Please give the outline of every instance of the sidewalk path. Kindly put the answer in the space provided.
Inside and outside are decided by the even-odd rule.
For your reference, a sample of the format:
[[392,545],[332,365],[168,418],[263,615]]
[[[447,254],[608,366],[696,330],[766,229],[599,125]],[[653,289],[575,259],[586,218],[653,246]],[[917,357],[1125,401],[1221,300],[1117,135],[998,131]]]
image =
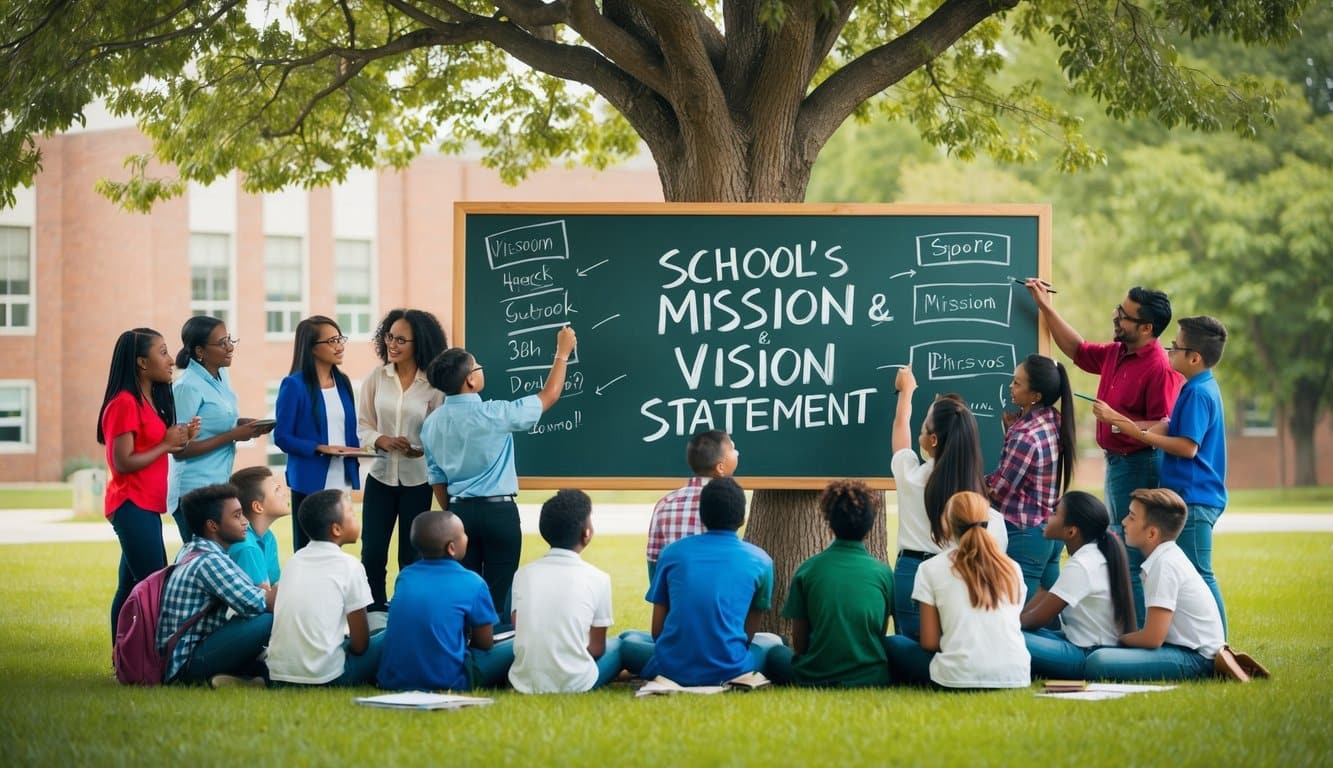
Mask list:
[[[74,514],[68,510],[0,510],[0,544],[114,541],[116,537],[110,525],[103,522],[67,522]],[[1293,532],[1333,533],[1333,514],[1255,514],[1225,513],[1216,527],[1216,533]],[[645,535],[653,506],[648,504],[600,504],[595,507],[593,522],[597,533],[609,535],[625,534]],[[521,526],[525,533],[536,533],[540,506],[535,504],[520,505]],[[178,544],[175,525],[164,525],[164,539],[170,548]],[[890,527],[896,525],[896,521],[890,520]]]

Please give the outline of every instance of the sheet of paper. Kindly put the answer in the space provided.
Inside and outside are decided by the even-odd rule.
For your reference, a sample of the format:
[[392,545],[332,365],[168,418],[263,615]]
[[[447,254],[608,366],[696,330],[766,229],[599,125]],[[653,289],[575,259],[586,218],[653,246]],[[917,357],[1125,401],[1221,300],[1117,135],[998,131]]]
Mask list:
[[491,704],[493,700],[488,698],[433,693],[418,691],[409,691],[355,699],[356,703],[368,706],[407,709],[453,709],[470,706],[482,706]]

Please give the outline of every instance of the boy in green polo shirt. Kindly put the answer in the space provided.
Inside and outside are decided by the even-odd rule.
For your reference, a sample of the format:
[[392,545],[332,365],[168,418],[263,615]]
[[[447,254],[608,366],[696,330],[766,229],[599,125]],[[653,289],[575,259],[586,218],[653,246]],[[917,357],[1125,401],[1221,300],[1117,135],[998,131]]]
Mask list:
[[887,655],[883,643],[893,602],[893,574],[891,568],[869,554],[863,542],[880,511],[871,490],[860,481],[843,480],[830,483],[820,496],[820,510],[836,537],[827,549],[804,562],[795,573],[782,615],[792,620],[792,648],[780,647],[770,651],[767,675],[776,682],[791,682],[799,685],[827,687],[885,686],[891,683]]

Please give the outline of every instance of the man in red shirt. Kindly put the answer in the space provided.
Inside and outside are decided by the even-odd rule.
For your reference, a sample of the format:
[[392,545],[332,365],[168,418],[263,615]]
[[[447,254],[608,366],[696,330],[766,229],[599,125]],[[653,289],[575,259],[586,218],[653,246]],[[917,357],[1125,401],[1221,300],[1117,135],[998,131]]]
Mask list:
[[[1082,370],[1100,375],[1096,398],[1131,419],[1143,431],[1168,420],[1184,379],[1174,371],[1158,338],[1169,324],[1173,313],[1166,293],[1134,286],[1113,310],[1113,342],[1100,344],[1087,341],[1054,310],[1046,283],[1031,277],[1025,284],[1048,325],[1058,347]],[[1096,442],[1106,456],[1105,500],[1112,517],[1113,529],[1123,537],[1121,522],[1128,512],[1131,492],[1139,488],[1159,487],[1160,452],[1102,422],[1097,422]],[[1143,556],[1134,547],[1127,547],[1138,624],[1142,625],[1145,613],[1140,573]]]

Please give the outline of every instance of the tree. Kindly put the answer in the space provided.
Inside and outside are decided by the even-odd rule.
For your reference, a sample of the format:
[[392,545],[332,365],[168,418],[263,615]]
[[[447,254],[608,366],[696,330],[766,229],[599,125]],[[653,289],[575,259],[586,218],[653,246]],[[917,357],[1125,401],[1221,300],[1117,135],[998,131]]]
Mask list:
[[[113,113],[134,116],[153,141],[152,155],[131,158],[129,180],[102,184],[105,194],[138,209],[183,189],[179,178],[153,176],[161,163],[202,184],[238,168],[249,192],[335,182],[354,166],[403,165],[430,144],[452,152],[473,141],[507,180],[566,156],[599,167],[636,150],[638,137],[655,159],[666,197],[672,201],[801,201],[817,156],[835,130],[852,115],[910,121],[925,139],[966,160],[983,151],[1003,160],[1031,159],[1039,136],[1057,138],[1057,166],[1083,168],[1103,159],[1081,136],[1079,116],[1055,108],[1032,81],[999,85],[1006,55],[998,43],[1006,25],[1025,40],[1047,35],[1059,45],[1062,73],[1117,117],[1148,115],[1165,125],[1253,133],[1269,119],[1274,90],[1252,77],[1228,81],[1177,62],[1177,39],[1218,35],[1263,45],[1291,37],[1305,0],[1086,0],[1072,4],[1053,0],[560,0],[305,0],[246,4],[238,0],[0,0],[7,38],[0,45],[0,202],[11,201],[13,187],[31,181],[41,159],[36,137],[67,129],[94,99],[105,99]],[[769,514],[813,516],[813,493],[761,493],[753,506],[756,523]],[[808,539],[766,541],[771,553],[798,561],[813,550]],[[783,533],[801,529],[794,525],[757,526]]]

